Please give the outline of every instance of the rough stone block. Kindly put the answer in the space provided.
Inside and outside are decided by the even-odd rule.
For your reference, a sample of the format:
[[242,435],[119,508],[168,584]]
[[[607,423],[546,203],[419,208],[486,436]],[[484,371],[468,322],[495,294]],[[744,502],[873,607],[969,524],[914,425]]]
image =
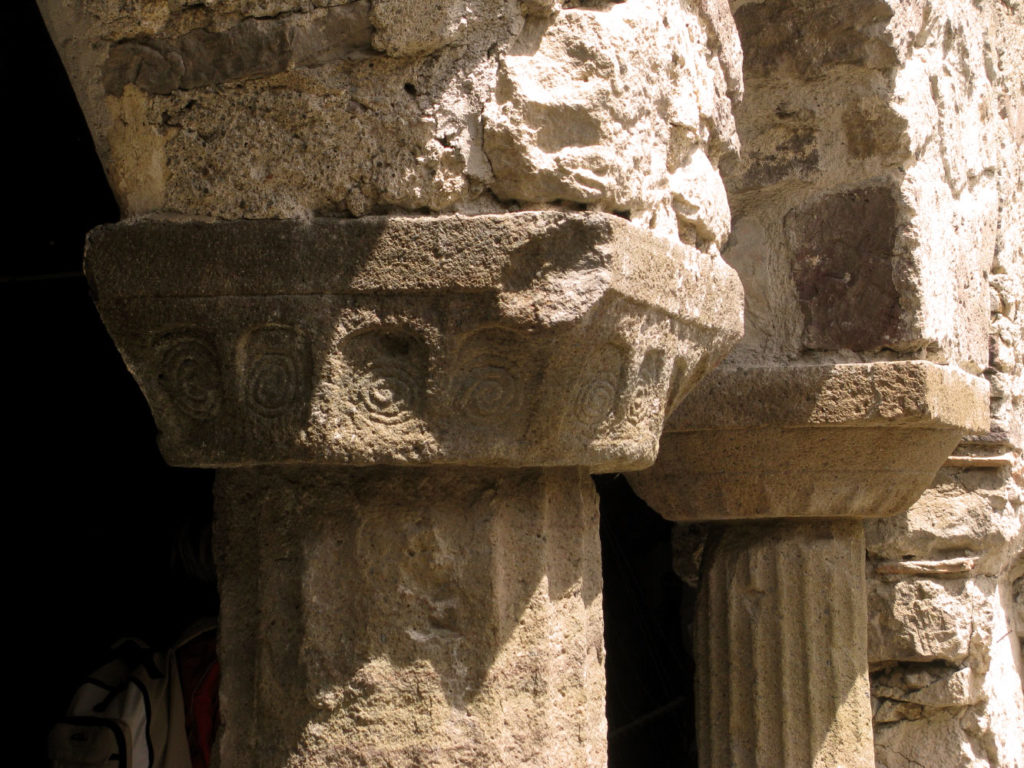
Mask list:
[[927,488],[939,467],[956,446],[963,431],[983,431],[988,423],[986,381],[952,368],[921,362],[774,368],[718,369],[702,382],[669,419],[658,460],[651,469],[629,475],[631,485],[650,506],[668,519],[686,520],[774,517],[884,516],[905,510]]
[[154,409],[165,457],[175,464],[218,466],[283,462],[371,464],[457,463],[512,466],[575,465],[605,470],[646,465],[654,460],[665,414],[738,338],[741,300],[736,276],[719,260],[643,232],[616,217],[592,214],[525,213],[496,216],[185,224],[143,222],[100,228],[90,239],[86,265],[103,318]]
[[804,345],[810,349],[847,349],[863,351],[893,344],[900,338],[900,294],[894,278],[893,250],[895,242],[897,205],[893,190],[887,187],[869,187],[827,196],[790,212],[784,219],[783,226],[793,259],[793,279],[804,320]]
[[148,3],[126,12],[122,0],[95,0],[86,6],[54,0],[38,1],[75,88],[113,189],[126,216],[160,213],[233,219],[385,214],[397,211],[484,213],[573,204],[626,214],[639,225],[717,251],[728,231],[729,211],[717,165],[721,156],[738,152],[731,104],[743,92],[739,41],[726,0],[559,3],[548,0],[361,0],[325,3],[302,0]]

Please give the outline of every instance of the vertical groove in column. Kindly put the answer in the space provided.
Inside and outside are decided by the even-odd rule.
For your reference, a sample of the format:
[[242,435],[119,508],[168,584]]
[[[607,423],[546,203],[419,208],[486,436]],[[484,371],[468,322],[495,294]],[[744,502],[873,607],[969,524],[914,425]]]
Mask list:
[[707,694],[698,696],[698,748],[701,768],[729,764],[730,726],[728,717],[729,687],[709,685],[711,680],[726,681],[729,677],[731,650],[727,629],[728,592],[724,583],[727,574],[721,569],[709,569],[704,576],[699,602],[699,613],[697,617],[698,651],[698,665],[697,684],[699,690]]
[[[758,584],[761,604],[758,619],[757,632],[754,641],[756,652],[754,663],[757,685],[752,703],[764,701],[781,694],[783,680],[780,672],[782,665],[774,662],[783,651],[783,624],[775,620],[777,596],[772,590],[780,582],[778,551],[771,547],[757,549],[760,572]],[[757,736],[756,765],[769,765],[778,761],[779,755],[772,751],[772,745],[785,745],[781,719],[774,716],[762,707],[755,707]]]
[[[772,626],[776,628],[780,640],[779,645],[780,650],[776,663],[771,664],[777,684],[780,700],[780,712],[793,712],[798,705],[797,701],[798,697],[792,687],[792,678],[784,674],[784,670],[794,662],[795,643],[792,633],[793,626],[789,622],[773,621]],[[786,562],[785,553],[779,548],[773,547],[776,604],[773,608],[773,613],[777,613],[777,604],[787,604],[792,598],[792,591],[784,576],[785,570],[792,567],[792,563]],[[784,717],[776,717],[772,719],[776,725],[774,733],[780,749],[776,756],[781,755],[784,766],[794,764],[799,750],[790,740]],[[764,765],[770,764],[767,746],[763,750],[765,754]]]
[[[742,566],[747,564],[742,561],[737,563],[735,568],[727,574],[725,579],[729,595],[734,598],[726,601],[727,624],[724,631],[729,657],[729,690],[734,690],[748,683],[749,679],[744,679],[749,673],[749,668],[731,662],[742,659],[747,655],[745,646],[750,630],[739,621],[745,583]],[[750,737],[743,711],[745,702],[742,697],[728,696],[726,703],[728,710],[728,723],[730,764],[741,764],[746,758],[746,745]]]
[[[796,666],[786,669],[786,673],[797,675],[803,687],[807,729],[798,729],[795,722],[791,724],[791,731],[807,736],[804,751],[798,756],[801,763],[809,766],[813,764],[817,736],[822,730],[822,714],[820,710],[821,652],[830,650],[821,648],[821,613],[815,610],[815,592],[821,588],[820,573],[815,573],[815,583],[808,583],[807,572],[809,563],[803,551],[795,552],[791,542],[785,541],[785,547],[798,564],[791,577],[796,579],[800,595],[798,610],[783,620],[796,621],[801,634],[803,653],[803,668]],[[783,611],[789,606],[781,607]]]
[[796,768],[870,768],[873,764],[864,619],[854,607],[865,604],[860,524],[782,521],[768,524],[723,528],[716,546],[708,551],[701,588],[698,648],[698,704],[698,739],[702,768],[759,768],[766,765]]
[[371,468],[324,470],[295,469],[237,473],[221,499],[222,612],[221,643],[235,661],[224,668],[222,767],[279,768],[302,766],[383,765],[399,768],[487,765],[496,768],[602,768],[607,762],[601,634],[600,564],[586,559],[599,551],[597,499],[588,476],[576,469],[512,470]]

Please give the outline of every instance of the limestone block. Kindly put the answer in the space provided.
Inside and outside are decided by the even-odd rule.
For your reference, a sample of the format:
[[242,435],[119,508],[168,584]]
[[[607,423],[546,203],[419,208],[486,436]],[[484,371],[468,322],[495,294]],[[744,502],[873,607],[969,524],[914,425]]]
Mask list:
[[[982,698],[980,680],[969,667],[951,668],[945,665],[926,665],[916,664],[899,666],[872,678],[872,696],[880,702],[876,709],[874,718],[876,722],[894,722],[901,719],[916,719],[922,715],[925,709],[938,709],[959,708],[978,703]],[[911,705],[917,717],[904,717],[886,718],[883,713],[886,708],[896,702]]]
[[222,606],[220,645],[222,659],[220,763],[225,768],[319,768],[354,765],[387,765],[396,768],[463,766],[601,768],[606,764],[600,550],[596,493],[582,470],[498,470],[454,468],[262,469],[219,471],[215,541]]
[[698,751],[702,768],[751,768],[763,766],[853,767],[868,768],[873,765],[871,715],[865,659],[863,541],[859,521],[804,522],[781,522],[724,527],[710,538],[703,559],[696,630]]
[[669,419],[657,463],[649,470],[628,475],[632,486],[646,502],[666,518],[681,521],[769,517],[887,516],[905,510],[928,485],[965,430],[981,431],[988,425],[986,381],[954,369],[923,362],[719,369],[704,380]]
[[1024,547],[1024,517],[1019,499],[1014,497],[1007,470],[974,469],[969,467],[946,467],[940,470],[934,481],[906,513],[889,519],[869,521],[865,527],[868,557],[880,567],[883,563],[902,564],[905,569],[921,561],[931,561],[937,564],[959,562],[964,563],[960,575],[1002,575]]
[[984,602],[972,583],[962,579],[909,578],[890,583],[873,580],[868,591],[870,660],[945,661],[960,665],[967,659],[978,619],[978,614],[983,610]]
[[154,410],[165,458],[175,464],[221,466],[282,462],[589,466],[605,471],[652,463],[666,412],[738,338],[741,300],[736,276],[718,259],[640,231],[616,217],[595,214],[525,213],[489,216],[191,224],[144,222],[102,228],[91,235],[86,264],[102,316]]
[[929,758],[937,765],[1020,766],[1024,753],[1024,688],[1020,683],[1020,647],[1014,636],[1012,586],[1005,580],[994,577],[942,578],[905,575],[869,580],[869,659],[881,670],[872,677],[872,693],[876,700],[876,739],[880,764],[905,765],[897,759],[911,739],[926,739],[943,747]]
[[237,219],[383,214],[400,210],[477,213],[571,203],[627,214],[639,225],[715,250],[724,240],[730,215],[717,168],[721,155],[738,150],[731,106],[742,92],[740,43],[726,1],[631,0],[625,3],[498,0],[241,0],[127,4],[120,0],[38,1],[76,90],[113,189],[127,217],[157,213]]
[[747,330],[733,358],[738,366],[786,361],[878,359],[894,352],[957,365],[977,375],[988,366],[986,277],[1006,252],[1007,256],[1019,248],[1020,137],[1015,123],[1022,91],[1014,66],[1021,61],[1021,12],[998,2],[859,0],[767,0],[736,4],[735,17],[745,55],[745,97],[735,114],[744,154],[722,168],[734,219],[734,231],[724,255],[740,272],[747,292]]
[[[723,147],[736,148],[726,78],[721,66],[707,56],[708,34],[699,17],[683,3],[641,0],[613,5],[598,13],[582,10],[530,21],[499,67],[494,99],[485,113],[484,145],[495,177],[493,190],[501,198],[552,202],[561,200],[596,204],[605,210],[621,210],[659,229],[691,241],[695,236],[721,247],[728,232],[729,209],[716,165]],[[733,44],[731,20],[718,9],[713,34]]]

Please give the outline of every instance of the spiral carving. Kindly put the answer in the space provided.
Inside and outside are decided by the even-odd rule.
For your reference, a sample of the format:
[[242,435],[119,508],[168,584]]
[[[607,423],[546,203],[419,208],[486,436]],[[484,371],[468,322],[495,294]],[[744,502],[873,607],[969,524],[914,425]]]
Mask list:
[[301,346],[297,331],[288,327],[272,325],[254,330],[247,338],[245,346],[245,399],[249,406],[263,417],[274,417],[288,411],[298,399],[304,376],[300,360]]
[[165,342],[166,346],[160,358],[158,382],[173,404],[189,417],[204,420],[214,417],[219,410],[223,394],[222,379],[219,360],[214,347],[203,338],[196,336],[181,336]]
[[479,332],[463,344],[454,367],[453,382],[456,411],[460,416],[479,423],[491,423],[503,420],[521,411],[524,397],[524,372],[518,357],[526,345],[519,335],[510,331],[492,329]]
[[295,362],[285,354],[265,354],[255,361],[249,373],[248,382],[248,399],[254,408],[265,415],[272,416],[287,410],[294,400],[297,389],[297,374]]
[[590,372],[577,389],[570,405],[572,415],[580,424],[589,427],[598,426],[613,417],[621,388],[627,355],[623,349],[611,344],[607,344],[601,348],[591,357],[588,366]]
[[344,355],[351,372],[349,391],[356,418],[380,425],[395,426],[415,418],[424,394],[427,353],[423,343],[410,334],[398,331],[366,331],[347,338],[344,343]]

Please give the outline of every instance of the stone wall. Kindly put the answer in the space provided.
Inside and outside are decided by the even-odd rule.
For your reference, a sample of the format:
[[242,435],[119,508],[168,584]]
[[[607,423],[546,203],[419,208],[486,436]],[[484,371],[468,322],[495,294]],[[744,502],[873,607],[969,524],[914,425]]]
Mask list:
[[1024,103],[1024,19],[1019,3],[903,2],[804,3],[798,0],[732,3],[745,55],[745,98],[736,115],[743,153],[724,173],[735,220],[725,258],[742,274],[747,297],[747,333],[726,365],[924,358],[984,374],[991,386],[992,427],[989,433],[963,442],[921,499],[903,516],[867,523],[869,637],[877,765],[881,767],[1020,766],[1024,758],[1020,643],[1024,530],[1022,502],[1022,289],[1024,277],[1022,218]]
[[[876,762],[885,768],[919,765],[1021,768],[1024,752],[1021,639],[1024,635],[1024,78],[1024,10],[1017,0],[737,0],[722,0],[438,0],[427,14],[418,0],[235,0],[153,3],[142,0],[39,1],[65,62],[125,219],[154,219],[151,239],[177,249],[225,267],[235,291],[231,260],[209,229],[215,220],[263,219],[308,220],[376,215],[510,214],[524,210],[560,210],[517,218],[514,229],[582,210],[616,214],[711,263],[720,254],[742,277],[746,294],[745,337],[723,370],[797,370],[866,363],[850,374],[849,399],[889,378],[906,385],[906,371],[925,361],[991,386],[992,425],[987,433],[964,440],[910,512],[866,524],[868,632]],[[344,285],[345,296],[433,290],[438,241],[474,259],[465,281],[443,286],[459,297],[483,274],[521,322],[565,323],[597,273],[629,275],[639,261],[630,247],[621,260],[545,275],[543,266],[497,269],[492,253],[515,239],[478,237],[473,226],[433,219],[422,227],[391,219],[387,266],[378,283]],[[876,460],[873,442],[921,414],[901,397],[889,412],[870,413],[870,429],[847,429],[851,402],[825,402],[838,414],[823,446]],[[499,430],[498,448],[482,454],[471,436],[452,462],[625,468],[620,455],[521,459],[516,432]],[[141,379],[154,331],[139,320],[130,292],[105,309]],[[252,453],[213,455],[205,435],[185,462],[236,465],[280,447],[243,425]],[[331,432],[342,447],[304,451],[315,431],[306,431],[274,460],[346,462],[349,432]],[[673,273],[650,271],[651,291],[677,289],[681,318],[692,308],[684,283],[709,269],[691,266]],[[144,283],[161,248],[149,243],[134,262],[110,247],[111,276],[131,262]],[[884,514],[885,502],[842,505],[829,485],[820,509],[856,517]],[[165,236],[183,218],[202,230],[206,256]],[[556,249],[532,233],[505,261],[515,265]],[[707,371],[702,360],[673,381],[657,379],[668,401]],[[292,251],[268,246],[258,280],[273,276]],[[275,228],[244,228],[229,243],[270,242]],[[321,328],[317,336],[326,354],[354,356]],[[268,762],[288,761],[294,745],[285,738],[273,743]],[[600,741],[600,712],[583,704],[592,743]],[[601,369],[593,342],[578,343],[582,365]],[[765,437],[761,459],[777,462],[781,437]],[[602,752],[587,741],[578,764],[600,764]],[[401,280],[421,252],[422,282]],[[856,744],[871,754],[866,714]],[[753,492],[738,518],[762,513]],[[793,440],[788,456],[810,453],[807,441]],[[489,354],[508,350],[482,330]],[[424,745],[417,742],[401,759],[415,763]],[[207,330],[211,339],[226,329],[219,315]],[[469,230],[464,250],[447,229]],[[201,280],[184,305],[212,290]],[[373,382],[396,405],[398,388]],[[268,695],[263,718],[273,719],[278,703]],[[349,402],[340,387],[328,397],[332,405]],[[540,334],[532,325],[509,348]],[[148,230],[121,225],[129,240]],[[730,443],[718,462],[742,453]],[[520,279],[536,291],[522,301]],[[153,392],[167,386],[150,370]],[[145,300],[173,294],[158,286]],[[488,706],[479,722],[498,722]],[[805,504],[791,516],[818,514]],[[295,311],[296,328],[311,313]],[[637,350],[651,340],[636,332]]]
[[[973,241],[992,258],[988,293],[991,322],[985,375],[991,386],[992,425],[989,434],[963,441],[930,488],[906,515],[868,525],[870,644],[877,763],[884,767],[1024,766],[1024,700],[1021,683],[1024,598],[1020,584],[1024,563],[1024,463],[1022,433],[1024,376],[1021,301],[1024,296],[1024,215],[1021,204],[1024,181],[1021,142],[1024,135],[1024,40],[1019,5],[985,2],[959,8],[954,4],[924,4],[932,24],[944,27],[945,72],[961,72],[930,89],[939,107],[955,89],[967,92],[980,80],[990,89],[989,104],[968,140],[963,121],[938,120],[938,137],[945,145],[962,147],[946,165],[947,181],[973,163],[986,162],[1001,204],[987,206],[995,227],[991,237]],[[986,149],[974,156],[970,151],[979,145]]]

